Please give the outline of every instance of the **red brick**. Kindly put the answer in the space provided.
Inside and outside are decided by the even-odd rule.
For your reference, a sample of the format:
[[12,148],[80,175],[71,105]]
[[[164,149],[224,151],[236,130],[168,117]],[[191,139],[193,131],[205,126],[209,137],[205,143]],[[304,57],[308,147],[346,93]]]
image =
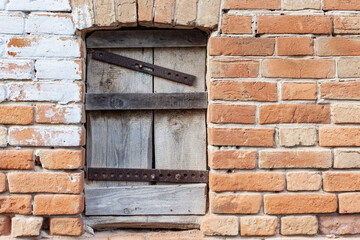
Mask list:
[[241,229],[240,230],[241,236],[271,236],[276,235],[276,230],[278,225],[278,221],[276,217],[251,216],[247,217],[241,217],[240,222]]
[[286,217],[282,217],[281,220],[281,234],[284,235],[313,235],[317,234],[318,230],[318,224],[317,217],[315,216],[288,216]]
[[274,129],[255,129],[233,128],[208,128],[208,140],[210,145],[238,146],[243,146],[264,147],[273,147],[275,143],[274,142]]
[[260,151],[259,156],[259,167],[262,168],[331,168],[331,150],[285,150],[287,151],[279,150],[275,151]]
[[34,157],[33,150],[4,150],[0,151],[0,169],[7,170],[30,170],[34,169]]
[[255,116],[256,106],[248,105],[227,105],[217,104],[213,104],[209,106],[209,118],[210,122],[215,123],[237,123],[250,124],[255,123]]
[[336,104],[332,105],[333,118],[335,123],[337,124],[348,123],[360,123],[360,117],[359,119],[360,113],[360,105],[358,104],[346,103],[344,104]]
[[226,173],[216,173],[210,172],[209,186],[211,190],[215,192],[234,191],[280,191],[284,190],[285,184],[284,173],[234,173],[230,174]]
[[360,213],[360,193],[347,193],[343,194],[339,194],[338,196],[339,200],[339,213],[343,213],[341,214],[348,213]]
[[307,194],[288,194],[266,195],[264,197],[264,210],[265,214],[291,214],[314,213],[331,213],[337,211],[337,199],[335,194]]
[[259,111],[259,123],[262,124],[292,123],[330,123],[330,105],[306,104],[280,104],[276,105],[266,105],[260,106]]
[[[234,216],[222,216],[208,215],[203,218],[201,224],[201,231],[204,235],[209,236],[214,236],[218,235],[223,236],[234,236],[238,235],[239,231],[239,227],[238,218]],[[165,240],[167,239],[162,239]]]
[[225,0],[223,7],[225,9],[268,9],[273,10],[280,9],[281,7],[281,0],[250,0],[252,1],[246,0]]
[[0,236],[5,236],[10,235],[11,225],[11,220],[9,216],[0,216]]
[[[111,237],[110,240],[162,240],[180,240],[178,239],[185,240],[204,240],[207,238],[204,238],[203,234],[198,230],[189,230],[187,231],[171,231],[165,232],[167,231],[160,232],[156,232],[149,234],[144,233],[139,235],[136,235],[132,234],[131,237],[133,238],[115,238]],[[232,221],[227,222],[233,226],[228,226],[231,228],[235,225],[232,225]],[[129,234],[128,237],[130,236]]]
[[241,82],[219,81],[214,81],[216,82],[211,82],[210,87],[210,97],[212,100],[243,101],[268,101],[273,102],[277,101],[277,87],[276,83],[260,82]]
[[259,34],[268,33],[287,34],[285,33],[294,34],[331,34],[332,22],[330,16],[316,16],[308,15],[304,16],[298,15],[267,15],[265,16],[258,16],[258,22],[257,31]]
[[319,79],[324,78],[333,78],[335,74],[335,63],[333,60],[323,59],[265,59],[262,63],[262,76],[272,78],[294,78],[298,79],[311,78]]
[[317,191],[321,189],[322,184],[322,180],[320,174],[315,172],[290,172],[286,174],[287,184],[287,190],[290,191]]
[[228,34],[247,34],[245,33],[251,34],[252,32],[252,16],[248,16],[230,15],[224,15],[222,19],[222,32]]
[[34,122],[34,107],[30,106],[0,106],[0,124],[13,124],[22,125],[33,124]]
[[329,38],[318,38],[316,41],[317,56],[360,56],[360,40],[358,39],[352,38],[333,37]]
[[175,4],[175,0],[157,0],[156,2],[155,0],[154,20],[155,24],[168,25],[172,25],[174,22]]
[[334,16],[334,33],[337,34],[359,34],[360,32],[360,17],[358,16]]
[[281,37],[277,38],[277,54],[280,56],[300,56],[313,55],[314,51],[314,42],[312,38],[306,37]]
[[294,83],[286,82],[282,84],[281,95],[281,99],[284,100],[316,100],[317,98],[317,84],[312,82],[296,83]]
[[360,76],[360,68],[358,68],[358,67],[360,63],[360,59],[356,57],[352,58],[342,58],[338,60],[338,77],[341,78],[359,78]]
[[275,47],[275,38],[256,38],[248,37],[244,38],[236,37],[214,37],[210,38],[209,45],[209,54],[212,56],[218,55],[233,56],[269,56],[273,55]]
[[85,143],[85,131],[83,127],[75,126],[60,126],[48,127],[36,126],[34,127],[11,127],[9,130],[9,144],[15,146],[52,146],[50,147],[59,146],[83,146]]
[[210,74],[212,78],[254,78],[258,76],[259,72],[259,61],[252,60],[234,59],[229,59],[224,58],[220,59],[212,59],[211,61]]
[[256,151],[247,151],[231,150],[223,151],[225,150],[221,150],[217,151],[209,151],[209,164],[210,168],[215,169],[254,169],[256,166],[256,155],[257,155]]
[[154,0],[140,0],[137,2],[138,12],[137,10],[138,16],[138,20],[140,24],[141,25],[152,24],[153,16]]
[[360,146],[360,140],[358,137],[360,134],[360,128],[352,127],[323,127],[319,128],[319,145],[323,147],[335,147],[340,146],[338,147],[353,146]]
[[359,191],[360,189],[360,172],[324,172],[323,175],[323,187],[324,191],[331,192],[340,192]]
[[320,234],[329,235],[339,235],[360,234],[360,216],[358,215],[352,215],[348,216],[320,216],[319,219],[319,232]]
[[85,154],[85,150],[55,150],[41,149],[36,152],[36,156],[37,158],[41,163],[43,168],[50,169],[76,169],[83,168],[84,166]]
[[16,214],[27,215],[31,213],[32,207],[32,197],[29,195],[12,195],[8,196],[0,196],[0,213],[3,214]]
[[36,108],[36,122],[41,123],[66,123],[64,124],[73,123],[80,123],[86,121],[84,120],[83,111],[83,107],[80,105],[68,105],[64,106],[60,105],[59,106],[47,105],[43,104],[41,105],[37,105]]
[[320,84],[320,97],[323,99],[330,99],[351,100],[360,100],[360,82],[356,81],[352,81],[348,82],[325,82]]
[[84,195],[36,195],[34,198],[34,215],[68,215],[79,214],[83,212],[84,208]]
[[50,235],[73,236],[78,236],[82,235],[84,231],[81,217],[72,218],[68,217],[70,218],[50,218]]
[[[7,191],[6,182],[6,175],[4,173],[0,173],[0,192],[5,192]],[[1,226],[0,228],[0,233],[1,231]]]
[[14,172],[14,173],[8,173],[9,191],[13,193],[73,193],[71,194],[83,192],[84,182],[84,173],[51,173],[29,172],[31,173]]
[[254,194],[248,195],[250,194],[234,195],[220,195],[210,194],[210,207],[212,213],[225,214],[256,214],[260,211],[261,205],[261,194]]
[[[140,235],[128,234],[130,235],[126,235],[116,236],[110,237],[110,240],[148,240],[146,237],[147,236]],[[166,240],[160,237],[158,238],[155,237],[153,238],[150,236],[149,240],[164,240]],[[105,240],[106,239],[102,239],[100,240]],[[99,240],[101,239],[97,239]],[[107,238],[106,240],[108,240]]]
[[360,10],[360,6],[358,0],[324,0],[323,5],[323,9],[326,10]]

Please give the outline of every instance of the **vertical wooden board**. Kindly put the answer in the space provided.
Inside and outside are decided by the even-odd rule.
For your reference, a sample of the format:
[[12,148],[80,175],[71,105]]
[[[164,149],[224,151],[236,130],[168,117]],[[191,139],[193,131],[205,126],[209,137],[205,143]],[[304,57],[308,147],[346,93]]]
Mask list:
[[[155,167],[158,169],[177,169],[200,170],[206,170],[206,120],[205,111],[201,110],[188,110],[184,111],[155,111],[154,120],[155,161]],[[205,91],[205,72],[206,48],[181,48],[161,49],[154,48],[154,63],[165,67],[195,75],[197,77],[193,87],[159,78],[154,78],[154,92],[201,92]]]
[[[88,167],[104,167],[111,168],[115,167],[134,168],[152,168],[152,139],[153,113],[150,111],[109,111],[100,113],[96,112],[92,112],[88,113],[89,118],[88,127],[88,150],[87,161]],[[152,80],[152,76],[122,68],[92,59],[90,55],[88,66],[88,92],[99,93],[151,93],[153,87]],[[152,49],[128,49],[126,50],[107,50],[115,53],[152,63]],[[90,183],[91,187],[99,186],[118,186],[130,184],[126,182],[103,182],[101,183]],[[133,185],[145,184],[143,183],[130,183]]]
[[[91,52],[88,54],[87,79],[87,92],[90,93],[152,93],[153,85],[153,79],[151,75],[131,70],[121,67],[92,59]],[[140,49],[104,49],[104,50],[127,57],[132,58],[146,62],[151,63],[153,62],[153,56],[152,49],[138,48]]]
[[167,93],[178,92],[205,92],[205,87],[206,49],[204,48],[154,48],[154,64],[186,73],[196,76],[196,79],[192,87],[184,84],[173,82],[162,78],[156,77],[154,79],[154,92],[156,93],[169,92]]

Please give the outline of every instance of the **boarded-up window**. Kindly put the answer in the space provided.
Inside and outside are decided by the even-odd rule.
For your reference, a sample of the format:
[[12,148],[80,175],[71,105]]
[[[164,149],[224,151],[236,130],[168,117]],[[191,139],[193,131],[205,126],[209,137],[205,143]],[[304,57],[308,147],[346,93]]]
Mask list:
[[[206,170],[206,97],[205,74],[207,37],[203,32],[195,30],[120,30],[112,31],[93,32],[87,39],[88,54],[87,60],[87,168],[143,169]],[[206,183],[167,183],[115,181],[89,181],[85,190],[85,215],[200,215],[206,212]],[[187,85],[94,59],[93,55],[99,50],[138,60],[195,76],[196,78],[192,86]],[[198,105],[193,108],[191,104],[183,109],[159,109],[156,105],[178,105],[179,97],[183,102],[193,101]],[[156,95],[161,93],[182,94],[172,98]],[[107,107],[95,108],[103,101]],[[194,100],[192,93],[199,93]],[[90,99],[89,95],[98,97]],[[115,171],[109,175],[119,174]],[[153,103],[153,108],[149,107]]]

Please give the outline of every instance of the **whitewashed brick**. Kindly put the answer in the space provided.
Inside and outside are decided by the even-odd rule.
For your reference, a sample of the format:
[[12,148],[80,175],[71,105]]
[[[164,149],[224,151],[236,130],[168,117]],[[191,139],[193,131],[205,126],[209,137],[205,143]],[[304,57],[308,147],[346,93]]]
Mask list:
[[0,147],[6,147],[7,143],[7,128],[3,127],[0,127]]
[[6,97],[6,86],[4,84],[0,84],[0,103],[4,101],[5,101]]
[[38,60],[35,62],[35,66],[37,79],[41,79],[58,80],[60,79],[65,80],[77,80],[82,79],[82,61],[80,60]]
[[89,28],[93,26],[95,21],[94,18],[94,8],[92,0],[73,0],[72,3],[72,10],[73,20],[75,24],[77,29],[82,30],[82,29]]
[[24,216],[16,216],[12,218],[11,223],[11,233],[12,237],[25,237],[38,236],[40,235],[40,231],[43,223],[43,218],[41,217],[36,217],[30,216],[32,217]]
[[8,54],[11,56],[22,57],[81,57],[81,40],[72,38],[55,36],[49,36],[45,37],[37,36],[30,36],[26,37],[15,37],[10,39],[7,45]]
[[70,11],[71,9],[69,0],[9,0],[9,3],[7,7],[8,10],[31,11]]
[[0,10],[5,10],[6,5],[7,1],[8,0],[0,0]]
[[4,59],[0,60],[0,79],[31,79],[33,70],[32,62],[27,60],[11,60]]
[[76,29],[75,28],[71,15],[67,14],[40,13],[31,13],[27,18],[25,31],[28,33],[43,34],[43,33],[48,34],[74,34]]
[[0,37],[0,57],[3,57],[4,53],[5,55],[6,49],[6,44],[7,38],[3,37]]
[[79,102],[83,100],[83,85],[80,83],[7,83],[7,99],[10,101],[46,101],[64,103],[73,102]]
[[39,123],[64,123],[68,124],[73,123],[79,123],[84,122],[83,115],[83,107],[84,106],[75,104],[67,105],[58,105],[54,106],[46,104],[38,104],[36,110],[36,122]]
[[14,14],[12,14],[0,13],[0,33],[9,34],[23,34],[24,32],[24,28],[25,20],[24,15],[20,13]]
[[9,132],[9,144],[13,146],[60,146],[65,147],[76,146],[80,146],[84,145],[84,128],[77,126],[57,126],[49,127],[38,126],[34,127],[10,127]]

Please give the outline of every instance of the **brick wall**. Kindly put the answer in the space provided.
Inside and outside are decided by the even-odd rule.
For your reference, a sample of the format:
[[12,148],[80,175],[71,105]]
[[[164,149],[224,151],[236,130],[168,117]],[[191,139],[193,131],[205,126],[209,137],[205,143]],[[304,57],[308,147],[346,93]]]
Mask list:
[[208,236],[230,236],[263,238],[267,236],[290,238],[296,235],[323,237],[330,235],[360,234],[360,157],[360,103],[360,57],[360,13],[359,0],[124,0],[109,1],[97,0],[0,0],[0,235],[18,237],[81,236],[84,232],[83,222],[84,154],[85,135],[84,126],[84,93],[85,33],[92,30],[134,26],[198,28],[211,32],[208,49],[208,88],[210,99],[208,123],[209,163],[210,170],[209,213],[202,219],[201,232],[124,235],[110,239],[171,239],[204,239]]

